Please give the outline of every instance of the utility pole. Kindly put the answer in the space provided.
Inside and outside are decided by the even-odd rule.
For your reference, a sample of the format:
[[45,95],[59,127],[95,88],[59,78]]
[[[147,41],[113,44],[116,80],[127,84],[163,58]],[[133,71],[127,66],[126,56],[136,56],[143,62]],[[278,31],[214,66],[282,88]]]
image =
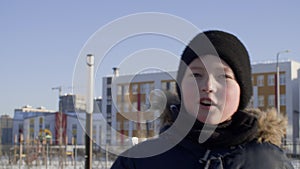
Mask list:
[[86,154],[86,158],[85,169],[92,169],[92,142],[93,135],[92,131],[93,127],[92,118],[94,105],[93,92],[94,94],[93,88],[94,90],[94,57],[92,54],[88,54],[87,57],[88,78],[87,81],[88,82],[87,89],[87,93],[86,112]]
[[63,117],[62,108],[60,104],[60,98],[62,94],[62,86],[57,86],[59,87],[53,87],[52,90],[58,90],[59,92],[59,111],[60,115],[59,122],[60,120],[59,129],[59,147],[60,157],[61,155],[60,160],[61,167],[62,169],[64,168],[63,163],[64,160],[63,159],[64,157],[62,149],[62,140],[63,132],[63,128],[62,124],[63,120],[62,121]]
[[276,93],[275,91],[276,95],[276,101],[277,113],[279,114],[281,113],[280,108],[280,75],[279,60],[279,55],[282,53],[287,53],[291,51],[288,50],[283,50],[285,51],[281,51],[276,54]]

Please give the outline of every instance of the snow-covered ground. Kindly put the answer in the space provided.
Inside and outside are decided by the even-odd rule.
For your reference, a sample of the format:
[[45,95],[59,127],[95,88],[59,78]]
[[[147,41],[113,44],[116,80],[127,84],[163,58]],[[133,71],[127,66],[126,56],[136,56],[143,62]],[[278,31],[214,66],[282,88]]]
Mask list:
[[[7,157],[0,157],[0,169],[29,169],[27,168],[34,169],[57,169],[61,168],[66,169],[84,169],[85,167],[85,162],[84,158],[78,158],[75,165],[75,163],[73,163],[73,165],[71,160],[66,160],[68,161],[64,162],[64,166],[62,166],[59,164],[59,160],[55,160],[51,161],[51,165],[49,161],[48,164],[49,165],[41,165],[43,164],[37,165],[34,160],[32,165],[30,166],[26,165],[24,161],[21,161],[21,163],[17,162],[19,163],[12,165],[9,164],[9,161]],[[107,162],[102,160],[102,161],[97,160],[93,160],[93,163],[92,168],[103,169],[109,169],[111,166],[113,162],[114,161],[109,161]],[[298,159],[291,159],[291,161],[295,169],[300,169],[300,160]]]
[[298,159],[292,159],[291,161],[295,169],[300,169],[300,160]]
[[[49,160],[48,164],[46,167],[46,164],[42,164],[42,162],[40,162],[39,166],[34,160],[32,164],[33,165],[28,165],[24,162],[26,161],[17,162],[17,164],[12,164],[14,165],[9,164],[9,162],[8,157],[0,157],[0,169],[29,169],[27,168],[34,169],[61,169],[59,168],[68,169],[84,169],[85,167],[85,159],[82,157],[77,159],[76,162],[72,163],[72,162],[69,158],[66,162],[65,161],[63,167],[60,163],[58,159],[54,160],[51,161],[51,165]],[[92,168],[103,169],[109,169],[111,166],[113,162],[114,161],[108,161],[108,162],[101,160],[103,161],[97,160],[93,160]]]

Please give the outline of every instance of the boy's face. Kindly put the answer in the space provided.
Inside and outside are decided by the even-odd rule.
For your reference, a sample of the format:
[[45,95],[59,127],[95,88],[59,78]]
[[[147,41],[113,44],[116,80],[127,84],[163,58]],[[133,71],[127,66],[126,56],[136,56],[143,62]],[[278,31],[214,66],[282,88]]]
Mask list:
[[182,97],[184,105],[187,111],[191,114],[195,115],[200,122],[211,124],[218,124],[227,120],[235,113],[239,105],[240,97],[240,87],[235,78],[235,76],[231,68],[223,61],[219,57],[212,55],[207,55],[200,58],[197,58],[191,62],[187,69],[185,73],[181,84],[182,92]]

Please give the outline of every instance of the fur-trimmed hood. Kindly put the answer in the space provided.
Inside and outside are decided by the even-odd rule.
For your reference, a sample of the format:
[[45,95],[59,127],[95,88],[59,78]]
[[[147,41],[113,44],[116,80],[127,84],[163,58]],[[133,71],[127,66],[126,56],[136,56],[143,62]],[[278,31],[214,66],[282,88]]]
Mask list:
[[[272,108],[273,109],[268,109],[265,111],[258,109],[251,108],[247,108],[242,112],[245,112],[256,117],[258,122],[257,139],[260,142],[269,142],[278,146],[280,146],[282,141],[282,139],[286,133],[287,123],[287,118],[282,115],[277,113],[276,109]],[[166,92],[166,96],[168,101],[166,107],[169,109],[166,109],[161,116],[162,128],[163,131],[166,126],[168,126],[172,125],[174,118],[172,113],[170,112],[169,107],[174,104],[178,104],[180,102],[179,101],[175,94]]]
[[281,141],[284,136],[286,132],[287,122],[287,118],[286,118],[280,114],[277,113],[276,109],[272,108],[265,111],[261,111],[260,109],[246,109],[246,113],[252,114],[257,117],[258,121],[258,129],[257,138],[259,142],[269,142],[278,146],[282,145],[281,144]]

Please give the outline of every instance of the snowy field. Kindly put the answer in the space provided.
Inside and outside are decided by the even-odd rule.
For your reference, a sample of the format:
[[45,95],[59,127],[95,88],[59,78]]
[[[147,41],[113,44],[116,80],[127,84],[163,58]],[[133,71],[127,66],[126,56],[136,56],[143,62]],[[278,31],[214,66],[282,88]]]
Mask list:
[[[76,162],[76,164],[69,160],[65,162],[63,166],[60,165],[58,160],[54,161],[54,159],[51,163],[51,165],[48,161],[48,165],[37,165],[34,161],[32,165],[26,165],[24,161],[21,161],[21,163],[18,162],[18,163],[14,165],[10,165],[9,162],[8,158],[4,157],[1,157],[0,160],[0,169],[57,169],[61,168],[66,169],[83,169],[85,168],[84,164],[85,164],[84,158],[78,158]],[[94,160],[93,163],[92,168],[99,169],[109,169],[111,166],[113,162],[114,161],[105,162],[107,161],[100,161]],[[291,161],[295,169],[300,169],[300,160],[298,159],[292,159]]]
[[[11,165],[10,166],[8,158],[4,157],[1,157],[0,160],[0,169],[47,169],[61,169],[59,168],[68,169],[84,169],[85,167],[85,160],[82,156],[82,158],[78,158],[76,162],[72,163],[72,161],[71,160],[67,160],[64,164],[63,167],[60,163],[59,165],[59,160],[55,160],[51,161],[51,165],[49,161],[48,164],[49,165],[41,165],[43,164],[38,165],[34,160],[32,164],[33,165],[28,165],[23,161],[20,162],[22,163],[17,162],[17,164]],[[103,161],[101,161],[93,160],[92,168],[99,169],[109,169],[111,166],[113,162],[114,161],[107,161],[109,162]]]
[[300,169],[300,160],[298,159],[294,160],[291,160],[292,163],[295,169]]

